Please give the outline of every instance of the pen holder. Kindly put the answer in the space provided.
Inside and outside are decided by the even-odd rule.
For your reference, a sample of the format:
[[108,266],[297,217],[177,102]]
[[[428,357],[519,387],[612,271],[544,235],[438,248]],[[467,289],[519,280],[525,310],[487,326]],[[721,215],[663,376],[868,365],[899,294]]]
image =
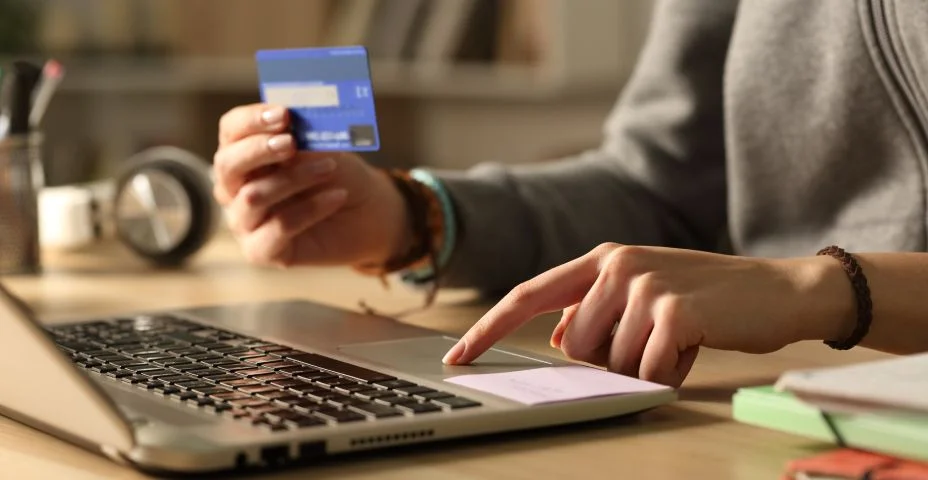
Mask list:
[[0,275],[32,273],[38,273],[41,269],[40,246],[39,242],[38,193],[44,184],[43,153],[43,136],[37,132],[27,135],[13,135],[0,139]]

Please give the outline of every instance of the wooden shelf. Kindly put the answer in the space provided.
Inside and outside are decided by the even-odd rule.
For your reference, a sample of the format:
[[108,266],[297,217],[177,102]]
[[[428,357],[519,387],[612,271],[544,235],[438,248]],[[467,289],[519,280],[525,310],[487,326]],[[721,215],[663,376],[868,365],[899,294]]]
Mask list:
[[[624,79],[614,77],[608,78],[567,79],[544,68],[514,65],[459,64],[449,65],[435,65],[383,62],[373,62],[371,68],[375,91],[379,95],[431,98],[503,100],[541,100],[573,95],[608,94],[616,92]],[[137,60],[129,58],[102,58],[98,60],[74,59],[61,59],[67,70],[67,74],[60,87],[62,92],[95,93],[231,93],[257,92],[257,74],[253,60],[238,58],[185,58],[157,60]]]

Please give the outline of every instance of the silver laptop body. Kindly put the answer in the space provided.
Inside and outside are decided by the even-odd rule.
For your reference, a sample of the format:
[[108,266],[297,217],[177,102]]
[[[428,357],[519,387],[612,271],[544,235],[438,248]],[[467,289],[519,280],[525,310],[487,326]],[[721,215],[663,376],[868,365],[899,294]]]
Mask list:
[[[0,285],[0,372],[5,386],[0,391],[0,413],[120,462],[150,473],[189,473],[312,464],[333,455],[373,449],[594,420],[634,413],[676,400],[672,389],[534,406],[528,406],[442,381],[454,375],[509,371],[568,363],[556,359],[503,349],[492,349],[471,366],[447,367],[439,359],[456,341],[438,332],[415,327],[385,318],[358,314],[305,301],[288,301],[222,306],[87,319],[60,326],[41,326],[26,306]],[[352,386],[351,382],[374,374],[396,379],[381,381],[385,385],[403,385],[410,405],[396,407],[398,415],[333,418],[325,415],[348,416],[370,406],[335,405],[322,398],[318,412],[330,412],[321,417],[304,408],[302,416],[273,410],[273,421],[256,421],[248,407],[220,408],[205,395],[185,399],[168,381],[134,382],[109,367],[61,346],[70,342],[70,333],[106,330],[111,323],[128,332],[122,337],[133,341],[139,335],[151,340],[163,325],[201,325],[206,328],[172,334],[179,338],[206,333],[212,346],[215,338],[225,338],[230,346],[270,344],[280,352],[307,351],[308,364],[323,363],[312,368],[346,384],[323,387],[340,399],[384,386]],[[270,378],[290,375],[286,357],[277,362],[263,364],[280,367]],[[225,348],[235,362],[242,349]],[[248,394],[262,401],[261,395],[285,395],[272,392]],[[159,371],[131,365],[143,374]],[[325,369],[349,370],[346,376]],[[269,406],[289,405],[270,399]],[[237,397],[237,390],[224,398]]]

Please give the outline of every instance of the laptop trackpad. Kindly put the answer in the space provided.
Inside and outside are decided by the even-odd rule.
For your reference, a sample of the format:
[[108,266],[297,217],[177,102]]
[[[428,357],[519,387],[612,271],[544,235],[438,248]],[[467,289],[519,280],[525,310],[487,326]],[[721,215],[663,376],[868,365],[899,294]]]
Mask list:
[[409,374],[448,376],[464,374],[506,372],[551,365],[548,362],[494,348],[490,349],[469,366],[447,366],[441,363],[441,359],[456,342],[456,338],[435,336],[377,342],[343,345],[338,348],[342,353]]

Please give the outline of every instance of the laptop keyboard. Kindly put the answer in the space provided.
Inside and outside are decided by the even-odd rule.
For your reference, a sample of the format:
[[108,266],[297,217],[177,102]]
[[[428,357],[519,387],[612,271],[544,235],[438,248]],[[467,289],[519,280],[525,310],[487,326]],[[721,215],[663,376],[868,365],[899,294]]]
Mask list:
[[134,385],[167,399],[274,431],[286,431],[403,416],[433,415],[460,409],[481,406],[479,402],[430,388],[326,356],[302,351],[207,326],[174,316],[143,316],[86,323],[46,327],[55,342],[80,368]]

